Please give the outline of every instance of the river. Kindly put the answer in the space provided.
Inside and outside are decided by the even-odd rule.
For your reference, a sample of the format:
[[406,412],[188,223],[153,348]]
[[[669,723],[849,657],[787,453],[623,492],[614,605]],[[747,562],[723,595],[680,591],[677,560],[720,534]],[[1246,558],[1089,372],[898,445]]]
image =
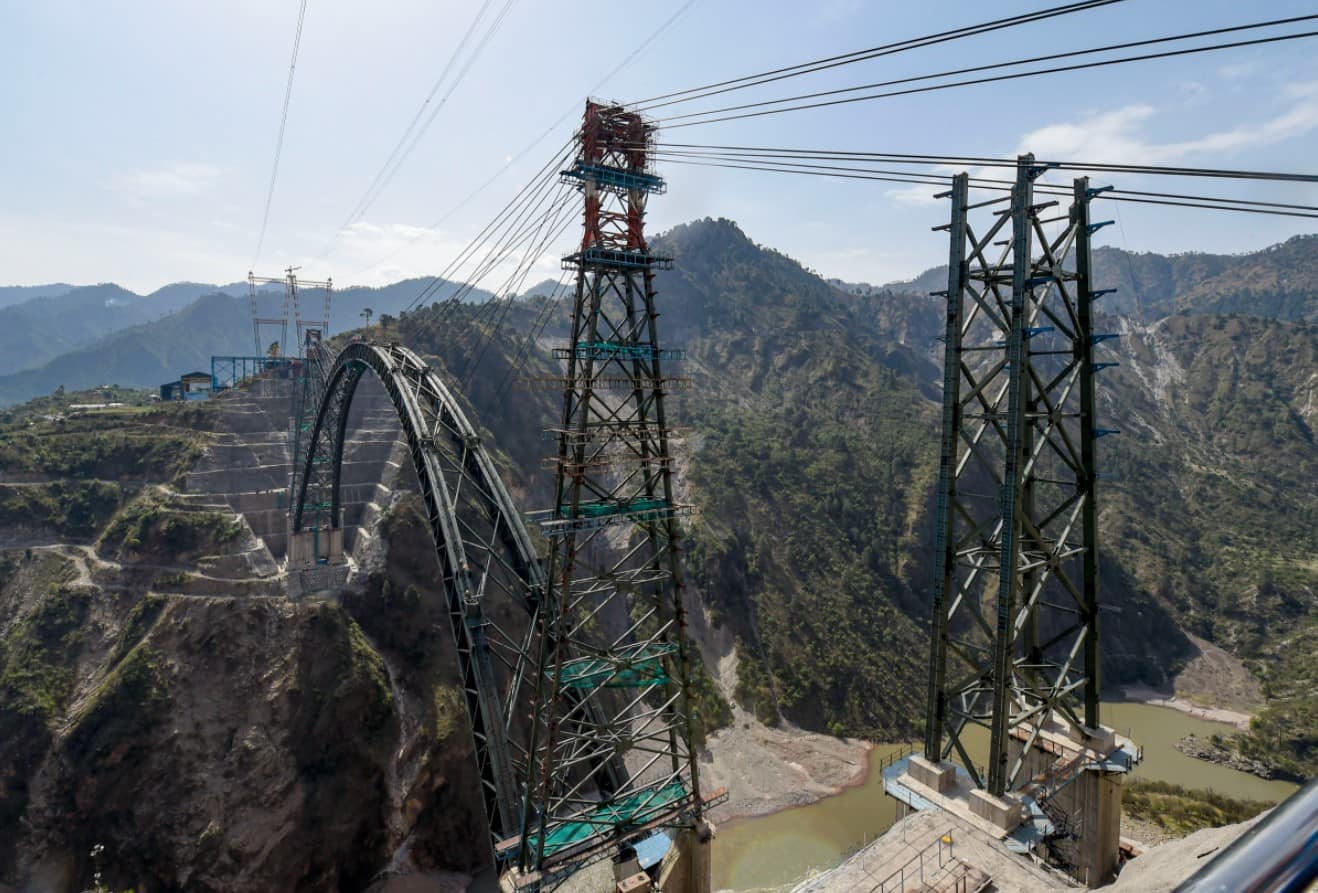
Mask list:
[[[718,829],[713,855],[714,890],[745,890],[785,885],[805,876],[810,870],[833,866],[889,827],[895,819],[895,803],[883,793],[880,765],[885,757],[899,750],[901,745],[885,744],[871,750],[869,775],[864,783],[815,803],[759,817],[729,821]],[[1132,775],[1136,778],[1160,779],[1195,788],[1209,788],[1232,797],[1278,802],[1298,788],[1293,783],[1263,780],[1251,775],[1188,757],[1176,750],[1174,744],[1185,735],[1231,734],[1236,730],[1231,725],[1203,720],[1171,708],[1128,702],[1104,703],[1103,723],[1131,736],[1144,750],[1144,760]]]

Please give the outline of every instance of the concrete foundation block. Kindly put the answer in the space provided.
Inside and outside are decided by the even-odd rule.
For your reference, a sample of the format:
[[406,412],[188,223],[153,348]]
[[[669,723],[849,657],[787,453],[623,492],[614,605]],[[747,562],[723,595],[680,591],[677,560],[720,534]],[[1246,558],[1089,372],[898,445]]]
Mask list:
[[908,762],[907,771],[912,780],[940,793],[945,793],[955,787],[956,779],[956,773],[954,765],[949,762],[932,762],[919,755],[910,757]]
[[1002,798],[996,797],[980,789],[971,790],[968,798],[971,811],[975,815],[989,822],[999,829],[1009,832],[1017,827],[1022,822],[1022,804],[1009,796]]
[[1082,744],[1086,747],[1105,756],[1113,752],[1117,748],[1116,733],[1112,728],[1100,727],[1096,729],[1082,726]]

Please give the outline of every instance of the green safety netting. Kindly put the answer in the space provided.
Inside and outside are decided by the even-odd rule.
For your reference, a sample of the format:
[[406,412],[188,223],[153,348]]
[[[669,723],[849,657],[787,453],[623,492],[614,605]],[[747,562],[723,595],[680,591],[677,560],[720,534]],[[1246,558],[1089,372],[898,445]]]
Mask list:
[[[631,499],[579,503],[577,517],[594,518],[632,512],[648,511],[667,508],[668,502],[661,498],[647,498],[640,497]],[[560,517],[571,518],[571,505],[560,505]]]
[[666,683],[670,678],[662,663],[663,656],[673,653],[676,649],[671,645],[658,645],[645,648],[632,655],[607,658],[578,658],[566,662],[562,668],[561,683],[563,687],[579,689],[605,687],[619,688],[652,686]]
[[[544,853],[546,857],[605,832],[626,826],[639,826],[659,816],[688,795],[685,786],[679,781],[658,787],[645,789],[608,804],[603,804],[578,819],[565,822],[549,829],[545,837]],[[529,845],[535,848],[537,839],[533,836],[529,838]]]

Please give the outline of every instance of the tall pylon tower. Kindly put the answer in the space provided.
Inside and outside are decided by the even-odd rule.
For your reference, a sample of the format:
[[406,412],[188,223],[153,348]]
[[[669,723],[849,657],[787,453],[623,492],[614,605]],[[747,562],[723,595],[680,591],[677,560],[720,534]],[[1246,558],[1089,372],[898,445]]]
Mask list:
[[653,124],[620,106],[587,101],[576,160],[561,176],[580,188],[584,201],[584,232],[579,250],[562,261],[577,274],[569,341],[554,353],[565,365],[564,375],[545,383],[563,392],[561,421],[552,432],[558,448],[549,460],[555,476],[555,502],[538,520],[549,541],[549,595],[543,613],[522,834],[499,849],[514,867],[505,886],[522,888],[549,883],[587,862],[616,855],[630,842],[664,828],[676,831],[677,847],[689,846],[688,872],[708,878],[708,830],[692,738],[693,701],[683,591],[680,518],[690,509],[676,500],[665,406],[666,395],[686,382],[667,376],[663,367],[681,354],[659,346],[654,275],[673,261],[650,250],[643,231],[647,198],[666,189],[653,167]]
[[[1036,201],[1035,180],[1046,170],[1029,155],[1020,157],[1011,197],[970,203],[968,175],[955,176],[951,192],[950,248],[946,316],[942,435],[936,507],[935,569],[924,758],[911,760],[911,777],[940,793],[953,791],[956,774],[964,770],[973,784],[971,810],[1009,828],[1029,812],[1027,799],[1051,817],[1064,787],[1072,801],[1097,804],[1073,858],[1091,883],[1103,883],[1115,865],[1120,811],[1120,742],[1101,726],[1096,442],[1110,431],[1097,426],[1096,374],[1115,363],[1098,361],[1099,345],[1117,335],[1094,332],[1093,304],[1104,294],[1092,282],[1090,236],[1104,224],[1090,221],[1090,201],[1097,194],[1086,177],[1074,181],[1068,208],[1053,200]],[[1052,834],[1073,823],[1058,814]],[[978,748],[967,732],[980,727]]]

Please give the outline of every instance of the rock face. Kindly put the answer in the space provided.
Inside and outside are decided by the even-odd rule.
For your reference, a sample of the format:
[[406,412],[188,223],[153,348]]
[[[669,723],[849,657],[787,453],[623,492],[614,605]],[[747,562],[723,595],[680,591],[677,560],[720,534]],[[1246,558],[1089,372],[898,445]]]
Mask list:
[[[0,609],[5,631],[0,740],[4,786],[0,878],[41,890],[79,890],[90,874],[86,856],[96,842],[104,844],[108,881],[140,890],[329,889],[363,883],[386,857],[387,773],[398,724],[383,663],[345,610],[333,604],[293,604],[281,598],[170,594],[106,588],[79,579],[73,560],[52,550],[10,562]],[[32,582],[47,583],[32,600]]]
[[271,390],[214,401],[199,459],[172,487],[169,474],[124,495],[120,508],[94,532],[91,546],[47,537],[31,547],[0,551],[0,889],[68,893],[90,886],[92,846],[105,845],[98,863],[112,889],[221,891],[360,890],[393,870],[475,869],[488,858],[481,804],[428,530],[412,502],[392,496],[392,484],[409,485],[410,467],[399,473],[396,421],[384,395],[364,386],[345,468],[347,513],[360,560],[352,589],[339,600],[288,600],[275,561],[283,546],[282,487],[287,475],[287,395]]

